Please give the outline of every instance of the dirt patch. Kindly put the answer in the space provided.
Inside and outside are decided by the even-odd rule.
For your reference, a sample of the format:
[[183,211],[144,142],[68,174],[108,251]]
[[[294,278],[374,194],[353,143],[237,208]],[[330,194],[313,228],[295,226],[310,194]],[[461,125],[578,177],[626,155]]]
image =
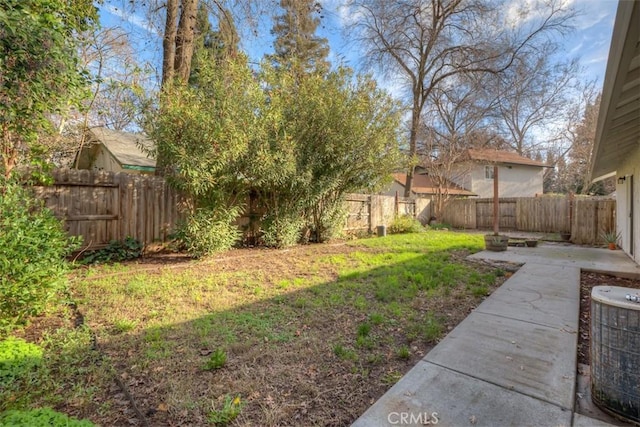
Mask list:
[[581,289],[580,312],[578,349],[578,362],[586,365],[590,365],[590,311],[591,299],[590,299],[592,288],[595,286],[607,285],[640,289],[640,279],[628,279],[604,274],[585,272],[581,272]]

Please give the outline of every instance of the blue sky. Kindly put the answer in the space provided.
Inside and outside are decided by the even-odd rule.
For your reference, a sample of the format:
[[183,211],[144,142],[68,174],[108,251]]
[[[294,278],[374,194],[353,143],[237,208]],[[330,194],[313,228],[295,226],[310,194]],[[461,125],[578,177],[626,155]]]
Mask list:
[[[584,69],[583,80],[596,80],[601,87],[604,75],[614,19],[618,0],[568,0],[580,13],[574,23],[577,30],[563,42],[568,56],[572,57],[579,56]],[[134,34],[132,38],[141,57],[158,67],[161,62],[161,39],[142,15],[125,12],[126,7],[118,7],[119,2],[126,6],[126,0],[113,0],[101,7],[101,19],[104,26],[112,26],[119,25]],[[349,12],[343,5],[346,0],[326,0],[321,2],[324,6],[322,24],[317,33],[329,40],[331,51],[330,59],[334,64],[341,61],[357,69],[360,67],[358,47],[344,38],[342,29],[346,21],[350,19]],[[269,33],[271,21],[267,18],[258,27],[258,36],[246,35],[243,39],[243,48],[255,61],[259,61],[263,54],[272,52],[272,38]],[[509,0],[513,2],[532,2],[535,0]]]

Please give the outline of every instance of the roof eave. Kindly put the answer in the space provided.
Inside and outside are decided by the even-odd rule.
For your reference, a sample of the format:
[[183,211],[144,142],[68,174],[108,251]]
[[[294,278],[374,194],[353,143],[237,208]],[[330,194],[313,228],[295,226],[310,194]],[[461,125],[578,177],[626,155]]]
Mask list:
[[[634,58],[640,32],[639,26],[631,24],[640,20],[640,1],[619,1],[612,37],[609,56],[603,85],[601,101],[592,156],[593,160],[590,169],[590,179],[595,181],[614,174],[621,160],[635,147],[640,143],[640,136],[634,136],[632,132],[627,144],[621,146],[619,139],[610,134],[612,124],[615,118],[616,108],[624,88],[631,63]],[[605,157],[606,152],[610,155]]]

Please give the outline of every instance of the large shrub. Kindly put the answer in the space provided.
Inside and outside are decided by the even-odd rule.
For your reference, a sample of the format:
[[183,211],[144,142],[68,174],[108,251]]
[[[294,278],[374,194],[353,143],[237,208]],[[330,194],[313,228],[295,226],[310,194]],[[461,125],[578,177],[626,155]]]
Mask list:
[[261,78],[268,91],[268,101],[261,106],[261,120],[255,137],[250,140],[248,166],[245,174],[264,205],[269,221],[263,225],[266,242],[277,230],[292,230],[300,219],[310,229],[311,235],[319,242],[332,238],[344,225],[345,216],[342,210],[344,195],[351,192],[375,191],[384,185],[391,172],[400,165],[398,148],[400,111],[397,104],[366,75],[354,79],[352,70],[341,67],[327,74],[311,74],[300,77],[281,69],[273,69],[263,65]]
[[290,215],[283,215],[277,216],[269,215],[264,218],[262,223],[263,239],[265,245],[270,247],[279,248],[283,248],[295,245],[299,242],[301,235],[301,230],[303,226],[303,219]]
[[219,62],[203,61],[198,69],[198,84],[190,87],[176,86],[164,90],[160,108],[147,124],[147,130],[156,143],[156,154],[160,169],[174,187],[181,191],[187,200],[182,208],[186,218],[178,232],[179,238],[193,255],[200,256],[230,248],[239,238],[235,222],[246,201],[248,189],[244,172],[248,143],[258,118],[255,111],[255,97],[262,97],[262,92],[245,60],[240,57]]
[[28,317],[41,312],[54,295],[65,286],[67,267],[64,257],[74,248],[74,240],[69,238],[63,229],[60,221],[25,189],[18,184],[10,183],[0,188],[0,332],[25,322]]
[[311,210],[311,226],[314,233],[314,240],[318,242],[324,242],[332,238],[339,236],[343,231],[348,215],[342,197],[338,199],[329,199],[322,203],[317,203]]
[[194,212],[189,214],[185,220],[180,224],[176,233],[176,237],[191,254],[197,257],[209,255],[216,252],[229,249],[235,245],[241,238],[241,232],[235,221],[239,214],[239,210],[236,206],[228,209],[211,207],[209,208],[199,208]]

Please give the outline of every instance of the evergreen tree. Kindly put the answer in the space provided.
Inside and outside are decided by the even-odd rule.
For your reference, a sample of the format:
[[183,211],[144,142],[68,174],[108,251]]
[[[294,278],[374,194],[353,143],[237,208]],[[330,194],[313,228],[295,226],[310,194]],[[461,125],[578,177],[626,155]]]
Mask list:
[[214,50],[217,52],[217,57],[234,56],[239,52],[239,41],[240,41],[233,17],[230,11],[223,7],[218,17],[218,31],[214,32],[212,40]]
[[191,59],[191,66],[189,80],[190,85],[197,85],[203,64],[207,59],[206,51],[208,51],[212,44],[211,40],[213,36],[213,32],[206,7],[202,4],[199,4],[196,22],[196,26],[194,32],[195,43],[194,54]]
[[329,49],[327,38],[318,37],[315,33],[320,22],[321,5],[313,0],[281,0],[280,5],[285,13],[276,17],[272,32],[276,37],[274,44],[275,54],[269,57],[277,68],[293,69],[296,73],[327,72],[330,66],[327,60]]
[[215,61],[219,62],[225,58],[238,56],[239,48],[239,38],[232,15],[228,9],[224,8],[221,9],[218,17],[218,30],[214,30],[209,19],[209,13],[206,6],[201,3],[199,7],[196,21],[195,36],[195,50],[192,59],[191,70],[189,80],[190,85],[197,85],[204,61]]

